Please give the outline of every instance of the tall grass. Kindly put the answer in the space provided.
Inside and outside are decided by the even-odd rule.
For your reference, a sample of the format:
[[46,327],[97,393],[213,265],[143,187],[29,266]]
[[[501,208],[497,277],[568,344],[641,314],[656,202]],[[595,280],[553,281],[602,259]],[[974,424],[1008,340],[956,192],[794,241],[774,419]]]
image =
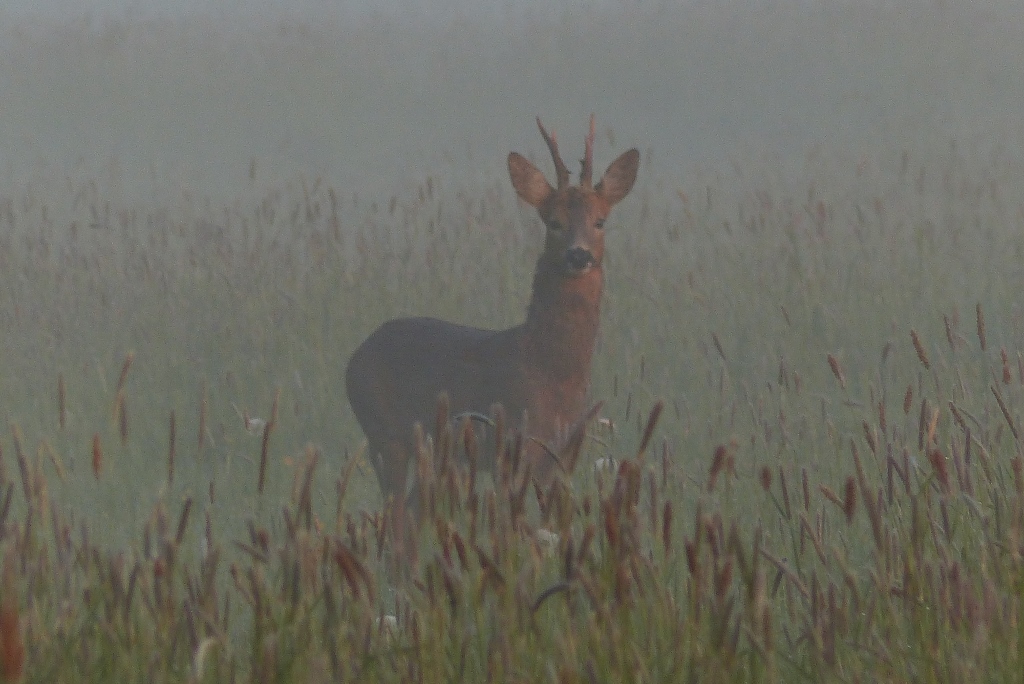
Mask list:
[[542,227],[502,183],[467,189],[435,176],[378,203],[341,193],[321,179],[296,179],[250,204],[119,205],[86,181],[68,182],[68,197],[27,188],[0,198],[0,385],[4,424],[0,437],[0,675],[41,681],[402,680],[582,681],[1011,680],[1019,673],[1021,552],[1024,482],[1020,436],[1024,386],[1018,289],[1024,195],[1012,162],[944,145],[925,156],[899,151],[873,159],[817,158],[798,183],[746,172],[683,188],[663,188],[647,176],[608,224],[608,279],[592,395],[604,407],[563,455],[575,472],[540,492],[522,476],[515,433],[502,440],[495,473],[470,479],[464,467],[483,458],[461,424],[428,425],[417,468],[426,484],[415,522],[383,509],[342,389],[344,361],[365,334],[387,318],[416,312],[488,327],[510,326],[522,317]]

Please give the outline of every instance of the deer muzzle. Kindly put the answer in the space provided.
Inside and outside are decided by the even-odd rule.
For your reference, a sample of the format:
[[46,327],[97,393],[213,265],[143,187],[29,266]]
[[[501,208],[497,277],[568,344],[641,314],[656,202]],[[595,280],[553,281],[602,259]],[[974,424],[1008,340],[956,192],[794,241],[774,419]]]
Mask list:
[[565,267],[568,272],[578,274],[583,272],[596,265],[596,260],[591,251],[583,247],[576,246],[567,250],[564,256]]

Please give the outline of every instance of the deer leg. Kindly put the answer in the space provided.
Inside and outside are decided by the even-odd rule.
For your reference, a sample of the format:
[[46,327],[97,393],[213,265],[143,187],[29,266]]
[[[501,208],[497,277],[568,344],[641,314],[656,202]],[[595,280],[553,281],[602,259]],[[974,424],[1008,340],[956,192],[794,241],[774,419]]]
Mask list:
[[409,455],[405,444],[398,440],[390,440],[386,449],[381,454],[377,468],[377,474],[381,489],[382,500],[386,501],[390,495],[396,504],[404,504],[406,497],[406,483],[408,471]]

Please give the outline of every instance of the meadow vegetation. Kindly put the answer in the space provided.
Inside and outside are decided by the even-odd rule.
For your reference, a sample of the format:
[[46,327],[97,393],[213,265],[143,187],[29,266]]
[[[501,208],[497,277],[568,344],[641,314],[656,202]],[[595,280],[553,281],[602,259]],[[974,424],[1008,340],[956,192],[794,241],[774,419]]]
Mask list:
[[[0,680],[51,682],[376,681],[612,682],[713,681],[1018,681],[1022,670],[1024,327],[1024,166],[1019,137],[1022,10],[1003,0],[880,2],[662,3],[650,0],[580,13],[581,4],[549,3],[498,20],[467,12],[431,17],[214,20],[207,16],[37,21],[0,12],[0,632]],[[521,322],[544,232],[534,210],[518,205],[502,164],[512,148],[548,167],[532,118],[539,113],[577,151],[589,112],[598,114],[597,168],[631,145],[644,151],[637,187],[608,220],[602,324],[593,372],[594,417],[557,454],[573,473],[541,493],[523,478],[516,435],[506,431],[496,472],[476,476],[481,439],[444,413],[425,430],[416,469],[425,480],[416,520],[399,525],[383,505],[344,392],[344,364],[362,339],[387,318],[419,314],[494,329]]]
[[426,429],[417,470],[426,481],[416,522],[402,528],[382,506],[342,389],[346,356],[385,318],[417,313],[493,328],[514,324],[523,314],[542,227],[502,180],[469,189],[433,175],[380,203],[339,191],[322,179],[298,178],[249,203],[116,204],[86,179],[70,179],[60,194],[27,187],[0,196],[0,381],[5,422],[0,439],[0,675],[32,681],[935,681],[1015,681],[1021,668],[1024,507],[1022,314],[1016,299],[1024,247],[1024,188],[1013,160],[941,144],[927,152],[895,151],[869,158],[811,155],[798,182],[738,172],[678,188],[646,176],[608,222],[606,296],[592,392],[601,409],[559,456],[575,473],[540,493],[522,477],[515,434],[505,433],[496,472],[471,479],[480,455],[473,431],[443,415]]

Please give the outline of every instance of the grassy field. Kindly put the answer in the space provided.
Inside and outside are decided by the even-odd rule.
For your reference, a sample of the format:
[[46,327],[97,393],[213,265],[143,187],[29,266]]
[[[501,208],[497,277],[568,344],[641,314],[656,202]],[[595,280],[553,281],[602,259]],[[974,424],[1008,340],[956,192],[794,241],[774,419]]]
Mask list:
[[[0,678],[30,681],[781,681],[1017,681],[1022,665],[1024,322],[1016,294],[1024,280],[1024,161],[1006,118],[1024,98],[999,65],[1019,63],[1007,13],[970,15],[955,5],[916,20],[897,8],[865,10],[839,4],[804,14],[786,3],[768,24],[779,43],[749,41],[735,54],[719,38],[762,36],[736,13],[651,11],[619,30],[606,18],[544,23],[490,51],[493,27],[446,26],[467,38],[463,53],[433,52],[406,71],[428,39],[378,27],[317,60],[326,35],[299,23],[268,28],[259,52],[244,34],[207,35],[194,26],[111,24],[98,33],[72,26],[51,52],[29,26],[3,55],[10,93],[0,104],[6,160],[0,200]],[[546,161],[530,115],[550,99],[566,157],[582,139],[560,124],[600,103],[609,110],[596,153],[599,169],[629,144],[647,148],[636,188],[608,220],[605,295],[592,394],[604,407],[577,452],[574,477],[538,493],[522,481],[512,435],[495,474],[472,483],[455,464],[485,460],[453,423],[416,465],[431,476],[418,524],[402,533],[382,505],[342,388],[348,354],[382,320],[416,313],[484,327],[512,326],[523,317],[543,229],[532,211],[518,204],[501,168],[509,146]],[[202,93],[175,91],[192,72],[213,105],[199,116],[211,132],[226,124],[224,102],[278,104],[205,143],[173,123]],[[662,105],[645,106],[639,85],[602,102],[599,87],[623,83],[632,69],[612,59],[625,51],[638,61],[659,58],[679,67],[677,82],[646,74]],[[702,155],[726,138],[766,135],[765,148],[683,172],[688,122],[712,140],[694,143]],[[81,164],[14,163],[48,154],[127,98],[139,97],[75,149]],[[276,129],[319,131],[351,114],[356,122],[331,139],[265,147]],[[105,139],[120,130],[146,142],[106,170],[93,166]],[[224,157],[179,186],[172,170],[205,145]],[[741,106],[725,124],[715,122],[738,92],[753,103],[774,82],[764,122]],[[727,85],[690,105],[700,56]],[[458,101],[462,78],[482,103],[443,127],[430,125]],[[572,52],[543,88],[525,75]],[[786,105],[804,86],[839,83],[804,101],[808,108]],[[490,92],[509,60],[519,66],[505,94]],[[155,149],[171,161],[148,175],[136,166]],[[32,110],[70,92],[70,105],[33,119]],[[387,57],[337,67],[371,45]],[[344,103],[340,114],[280,102]],[[324,70],[285,86],[308,63]],[[683,24],[696,44],[666,38]],[[849,125],[825,134],[830,115]],[[513,94],[534,92],[506,114]],[[338,171],[319,158],[346,158]],[[798,128],[823,141],[806,146]]]
[[[736,178],[667,193],[648,179],[614,215],[608,229],[608,285],[592,394],[606,403],[580,453],[576,478],[540,497],[505,471],[471,489],[440,452],[435,499],[416,534],[396,540],[372,476],[359,457],[361,438],[340,389],[346,355],[383,317],[420,312],[497,328],[521,317],[541,226],[502,183],[468,193],[432,177],[379,205],[358,204],[319,180],[295,181],[253,205],[135,209],[109,204],[86,183],[74,192],[69,224],[49,222],[46,197],[26,191],[0,201],[4,412],[2,505],[5,570],[0,612],[1,662],[21,634],[26,679],[282,680],[377,679],[609,680],[914,680],[1011,679],[1019,669],[1021,550],[1024,499],[1019,434],[1024,391],[1020,310],[1012,295],[1020,278],[1022,202],[1017,170],[1006,160],[970,158],[949,145],[927,160],[902,152],[810,173],[802,188]],[[621,460],[620,468],[596,475],[592,464],[605,456]]]

